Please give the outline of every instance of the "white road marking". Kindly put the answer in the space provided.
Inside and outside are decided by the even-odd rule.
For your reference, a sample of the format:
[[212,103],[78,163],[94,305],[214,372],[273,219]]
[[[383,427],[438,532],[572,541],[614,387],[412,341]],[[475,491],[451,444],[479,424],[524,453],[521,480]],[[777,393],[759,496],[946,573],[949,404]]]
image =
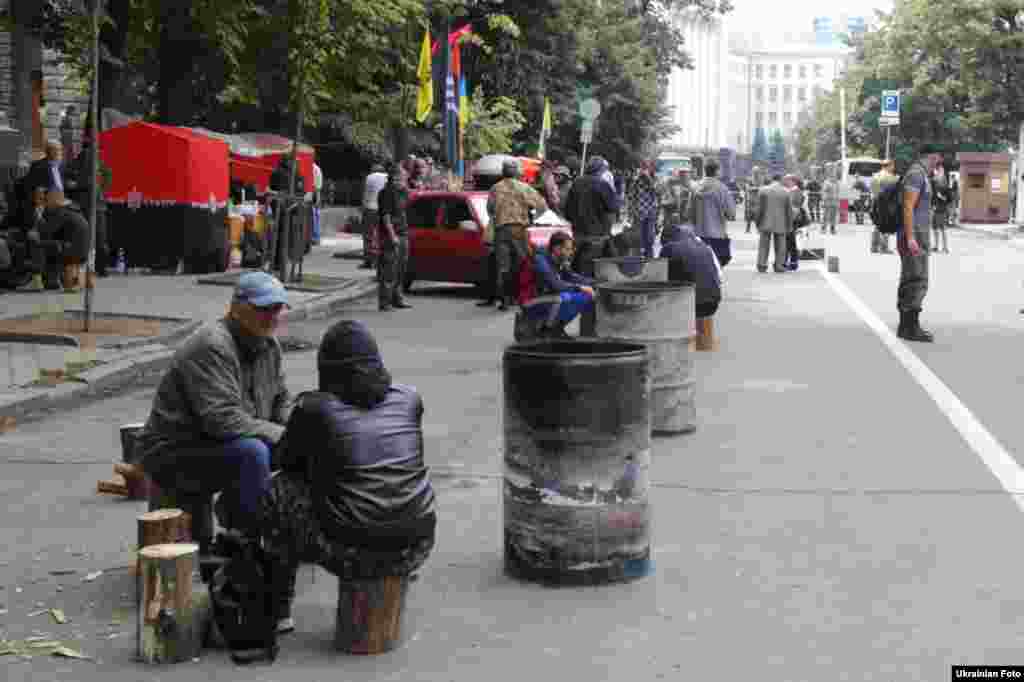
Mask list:
[[932,399],[961,435],[968,445],[988,468],[1022,511],[1024,511],[1024,470],[977,418],[958,398],[906,345],[871,309],[836,276],[819,265],[815,267],[839,296],[881,340],[889,350]]

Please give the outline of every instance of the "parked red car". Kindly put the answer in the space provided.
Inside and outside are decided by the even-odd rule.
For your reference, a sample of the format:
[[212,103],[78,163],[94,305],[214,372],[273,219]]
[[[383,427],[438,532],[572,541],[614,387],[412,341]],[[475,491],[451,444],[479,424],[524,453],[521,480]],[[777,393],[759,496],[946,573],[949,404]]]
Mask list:
[[[405,285],[406,290],[417,280],[470,283],[484,286],[488,280],[488,261],[491,245],[484,240],[485,227],[490,219],[487,210],[488,192],[446,191],[425,191],[412,193],[407,204],[410,244],[410,256]],[[531,243],[538,247],[546,247],[549,239],[557,231],[571,231],[571,225],[550,211],[538,218],[538,223],[528,228]]]

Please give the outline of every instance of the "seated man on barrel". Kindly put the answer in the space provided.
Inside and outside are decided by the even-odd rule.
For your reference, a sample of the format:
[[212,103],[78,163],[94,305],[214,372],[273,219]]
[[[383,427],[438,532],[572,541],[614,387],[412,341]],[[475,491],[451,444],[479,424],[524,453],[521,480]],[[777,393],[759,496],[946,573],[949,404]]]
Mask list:
[[[244,273],[235,289],[227,316],[196,331],[176,353],[157,390],[149,417],[137,438],[134,450],[143,469],[160,489],[174,498],[208,499],[214,492],[222,492],[217,504],[217,515],[222,525],[255,539],[261,532],[260,500],[270,485],[271,453],[282,436],[291,400],[285,384],[282,349],[274,335],[287,302],[285,287],[267,272]],[[203,546],[211,538],[192,536]],[[203,523],[193,515],[193,524]]]
[[704,341],[710,341],[711,331],[711,321],[721,302],[721,275],[717,257],[711,247],[696,236],[690,224],[668,227],[663,230],[660,257],[669,260],[669,280],[673,282],[689,282],[695,284],[696,315],[698,326],[698,349],[705,350],[701,345]]
[[570,270],[574,255],[574,242],[572,236],[566,232],[560,231],[552,235],[547,250],[541,249],[530,254],[531,267],[521,267],[519,298],[521,309],[516,318],[516,341],[534,337],[560,339],[569,338],[564,328],[578,316],[594,310],[594,280]]
[[264,497],[264,546],[275,560],[274,590],[278,598],[278,632],[294,630],[291,608],[299,562],[317,563],[344,581],[367,580],[411,574],[423,565],[433,547],[436,527],[435,496],[423,457],[422,400],[414,388],[393,382],[382,362],[376,341],[362,322],[344,319],[326,331],[318,352],[319,391],[299,394],[282,441],[278,459],[282,470],[272,479],[268,495]]

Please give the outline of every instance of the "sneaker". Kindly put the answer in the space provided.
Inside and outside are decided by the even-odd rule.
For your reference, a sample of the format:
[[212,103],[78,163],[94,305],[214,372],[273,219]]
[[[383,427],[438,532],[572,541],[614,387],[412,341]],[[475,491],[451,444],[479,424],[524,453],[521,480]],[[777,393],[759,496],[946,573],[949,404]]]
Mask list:
[[276,630],[277,634],[287,634],[295,631],[295,622],[293,617],[286,617],[277,620]]

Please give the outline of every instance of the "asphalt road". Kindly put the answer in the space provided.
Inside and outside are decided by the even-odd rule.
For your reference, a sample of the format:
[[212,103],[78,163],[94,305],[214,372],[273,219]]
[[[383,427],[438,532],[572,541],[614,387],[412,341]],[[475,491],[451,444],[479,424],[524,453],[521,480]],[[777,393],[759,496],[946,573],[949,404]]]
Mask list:
[[[1021,510],[948,416],[951,406],[933,400],[915,376],[816,269],[806,264],[796,274],[756,274],[752,241],[734,224],[736,261],[726,269],[726,301],[716,321],[721,348],[696,358],[698,427],[696,434],[653,440],[654,575],[628,585],[553,590],[512,581],[501,573],[501,347],[510,340],[512,315],[476,308],[468,288],[419,283],[410,297],[414,309],[380,314],[370,300],[347,314],[365,320],[379,337],[385,362],[397,380],[417,386],[424,397],[427,458],[435,470],[441,521],[438,546],[409,599],[410,641],[400,651],[367,660],[330,652],[335,586],[330,575],[304,568],[296,610],[299,632],[283,640],[281,659],[271,668],[234,668],[222,651],[207,652],[201,662],[149,671],[134,662],[133,582],[127,572],[140,505],[91,494],[118,455],[117,425],[144,419],[153,393],[149,387],[24,426],[0,438],[1,494],[6,512],[0,522],[0,639],[52,636],[98,658],[99,662],[0,656],[7,680],[245,679],[600,680],[620,679],[947,680],[951,664],[1024,664],[1024,587],[1021,580]],[[950,255],[936,255],[924,320],[937,343],[907,347],[1015,460],[1024,449],[1021,408],[1022,253],[997,240],[953,232]],[[840,256],[839,281],[891,328],[895,325],[896,256],[868,254],[868,229],[848,226],[839,237],[826,237],[830,255]],[[315,352],[288,355],[289,382],[296,391],[315,386]],[[71,623],[61,626],[34,612],[55,605],[66,611]],[[317,340],[324,324],[304,323],[285,332]],[[95,569],[106,573],[91,583],[81,578]]]

